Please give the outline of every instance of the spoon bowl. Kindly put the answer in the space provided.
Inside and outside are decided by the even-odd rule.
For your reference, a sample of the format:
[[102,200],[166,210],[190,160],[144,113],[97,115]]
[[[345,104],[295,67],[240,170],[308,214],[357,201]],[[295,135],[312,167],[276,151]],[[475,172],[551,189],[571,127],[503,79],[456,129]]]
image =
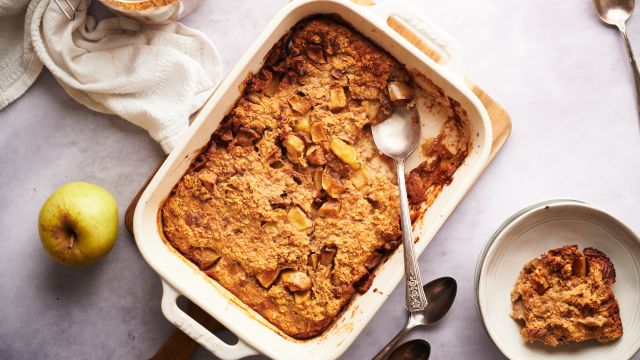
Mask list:
[[406,159],[417,147],[420,140],[421,130],[419,114],[415,106],[409,109],[404,106],[398,106],[390,117],[382,122],[372,126],[372,132],[375,144],[381,152],[397,161]]
[[435,323],[444,317],[452,306],[457,293],[457,282],[451,277],[442,277],[428,283],[424,287],[425,294],[427,298],[428,304],[424,312],[425,322],[426,325]]
[[618,26],[620,24],[624,24],[634,11],[635,4],[635,0],[594,0],[594,5],[598,15],[601,20],[609,25]]
[[427,341],[420,339],[416,339],[407,342],[401,345],[393,351],[390,355],[388,359],[391,360],[425,360],[429,359],[431,349],[430,345]]
[[[426,284],[423,288],[425,294],[428,301],[427,307],[421,312],[411,312],[406,326],[374,357],[374,360],[381,360],[386,358],[387,354],[389,354],[400,340],[415,327],[430,325],[438,321],[444,317],[451,307],[455,299],[457,292],[457,284],[454,278],[448,277],[441,277]],[[430,351],[430,345],[428,352],[424,359],[428,358]],[[411,354],[409,350],[404,350],[405,353]],[[429,345],[426,341],[422,340],[423,341]],[[418,356],[417,359],[422,359]]]

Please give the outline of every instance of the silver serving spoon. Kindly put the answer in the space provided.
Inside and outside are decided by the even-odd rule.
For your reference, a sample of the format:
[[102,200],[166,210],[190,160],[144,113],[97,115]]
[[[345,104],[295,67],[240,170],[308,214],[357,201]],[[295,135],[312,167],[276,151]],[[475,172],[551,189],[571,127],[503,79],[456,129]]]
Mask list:
[[626,32],[625,23],[633,12],[635,4],[635,0],[594,0],[594,4],[597,12],[600,19],[607,24],[615,26],[618,28],[623,38],[629,61],[631,65],[634,77],[636,98],[636,109],[640,117],[640,75],[628,37]]
[[419,119],[419,114],[415,106],[410,109],[404,106],[397,106],[393,114],[386,120],[372,127],[372,133],[375,144],[380,151],[395,160],[397,175],[397,181],[399,190],[402,238],[403,242],[406,291],[406,309],[411,312],[423,311],[428,304],[423,290],[418,266],[414,252],[412,229],[407,196],[404,171],[404,163],[408,156],[415,151],[420,141],[421,127]]
[[429,359],[431,349],[430,345],[427,341],[420,339],[416,339],[407,342],[401,345],[392,352],[388,359],[391,360],[425,360]]
[[[457,291],[457,283],[452,277],[441,277],[426,284],[423,289],[426,294],[428,304],[424,311],[418,312],[411,312],[407,324],[374,358],[374,360],[380,360],[384,359],[400,340],[415,327],[429,325],[439,321],[448,312],[454,301]],[[411,354],[413,350],[417,347],[425,349],[424,345],[413,347],[404,347],[405,343],[394,351],[393,354],[400,352],[398,356],[402,353],[406,353]],[[423,358],[428,358],[430,351],[430,346],[425,340],[427,355]]]

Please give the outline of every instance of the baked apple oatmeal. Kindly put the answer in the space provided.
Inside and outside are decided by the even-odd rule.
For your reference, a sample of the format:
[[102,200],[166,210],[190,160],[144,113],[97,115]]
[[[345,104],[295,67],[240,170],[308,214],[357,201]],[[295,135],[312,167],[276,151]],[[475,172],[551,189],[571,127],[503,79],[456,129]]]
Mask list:
[[523,323],[521,335],[528,342],[538,341],[554,347],[558,345],[573,342],[581,342],[594,339],[602,343],[613,341],[622,336],[623,332],[618,304],[611,287],[615,281],[616,275],[614,265],[605,254],[595,248],[585,248],[581,253],[576,245],[550,250],[539,258],[533,260],[525,265],[511,294],[513,309],[510,317]]
[[423,150],[426,161],[407,176],[408,190],[414,214],[429,204],[440,189],[451,182],[454,173],[467,156],[470,144],[464,109],[427,79],[419,87],[402,64],[347,25],[332,17],[320,16],[302,20],[272,48],[261,69],[247,80],[243,94],[170,194],[161,210],[161,224],[165,239],[184,256],[287,335],[300,339],[316,336],[328,327],[355,294],[367,292],[373,280],[375,268],[401,241],[396,180],[389,162],[375,149],[369,126],[390,117],[394,106],[415,106],[419,97],[423,105],[445,118],[441,134],[428,141]]

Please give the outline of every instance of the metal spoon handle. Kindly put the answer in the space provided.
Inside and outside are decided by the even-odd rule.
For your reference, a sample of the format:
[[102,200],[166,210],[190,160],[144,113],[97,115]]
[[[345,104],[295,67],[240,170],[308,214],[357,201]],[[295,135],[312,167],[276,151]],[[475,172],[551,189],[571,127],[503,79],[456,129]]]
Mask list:
[[623,38],[628,57],[630,63],[632,68],[635,86],[636,100],[636,109],[638,113],[639,119],[640,122],[640,74],[638,68],[631,45],[625,29],[624,27],[620,27],[620,32]]
[[412,226],[409,209],[404,174],[404,160],[396,160],[396,167],[400,201],[401,223],[404,254],[406,294],[406,307],[409,312],[423,311],[427,305],[427,300],[423,288],[419,270],[414,251],[412,231]]
[[404,328],[392,339],[389,342],[372,360],[384,360],[390,352],[394,349],[397,344],[412,328],[407,324],[408,325]]

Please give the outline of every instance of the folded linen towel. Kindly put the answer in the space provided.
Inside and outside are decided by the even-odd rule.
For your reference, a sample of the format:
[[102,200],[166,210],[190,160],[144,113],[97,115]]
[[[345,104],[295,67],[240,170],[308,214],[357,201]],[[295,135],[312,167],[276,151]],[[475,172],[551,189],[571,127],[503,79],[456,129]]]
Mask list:
[[62,86],[75,100],[96,111],[117,115],[147,130],[168,154],[188,127],[190,115],[200,108],[220,81],[222,74],[222,66],[219,55],[211,42],[201,33],[176,22],[159,25],[150,25],[128,18],[116,17],[103,20],[98,23],[84,11],[78,12],[73,21],[68,20],[52,0],[32,0],[27,10],[25,24],[26,40],[23,48],[32,47],[38,58],[47,67]]
[[42,70],[42,63],[36,56],[24,30],[30,25],[25,23],[25,14],[30,0],[0,0],[0,110],[19,97],[30,87]]

